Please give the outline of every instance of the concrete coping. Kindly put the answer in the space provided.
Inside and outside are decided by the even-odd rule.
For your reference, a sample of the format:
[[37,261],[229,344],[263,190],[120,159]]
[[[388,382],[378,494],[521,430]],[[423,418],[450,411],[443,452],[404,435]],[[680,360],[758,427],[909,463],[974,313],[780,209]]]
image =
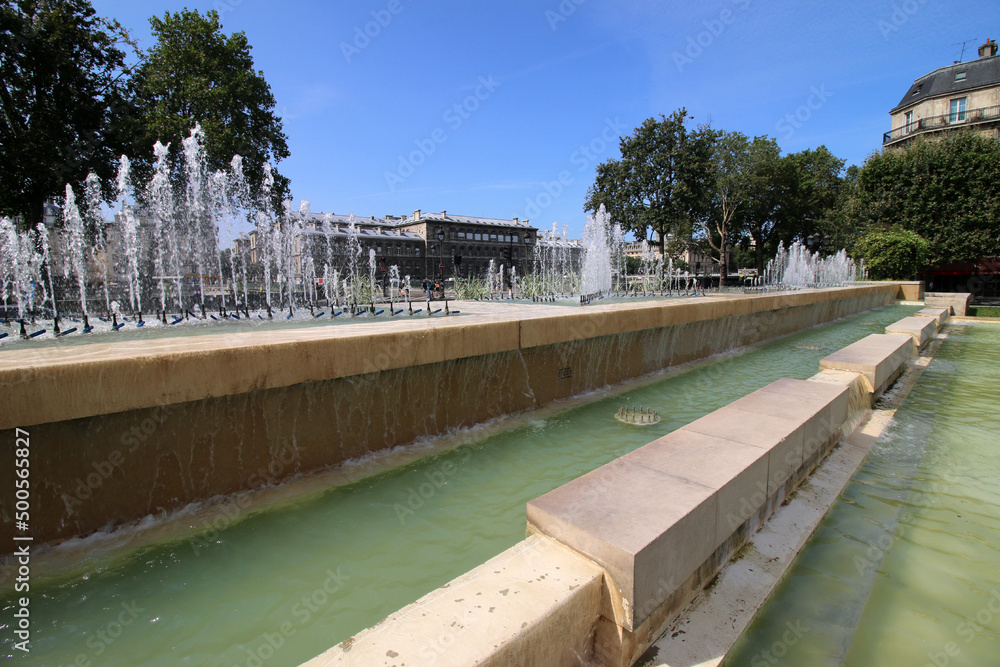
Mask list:
[[898,321],[886,327],[886,334],[903,334],[911,336],[915,345],[917,351],[923,348],[931,339],[938,328],[938,322],[933,318],[911,316]]
[[[460,317],[430,317],[354,323],[343,326],[312,326],[135,340],[97,342],[59,347],[0,349],[0,387],[5,388],[6,409],[0,412],[0,430],[183,403],[483,356],[676,325],[878,294],[897,289],[894,283],[762,295],[734,295],[570,308],[540,304],[521,308],[462,301]],[[58,391],[60,400],[51,400],[53,391]]]
[[926,292],[923,299],[926,305],[931,306],[939,306],[948,307],[956,316],[966,316],[968,313],[968,308],[973,296],[971,293],[948,293]]
[[915,313],[914,312],[914,317],[930,317],[934,318],[939,329],[950,319],[951,313],[951,307],[927,307]]
[[[867,381],[874,402],[905,366],[913,351],[913,338],[906,334],[872,334],[820,360],[820,368],[853,372],[861,374]],[[925,318],[916,318],[924,321],[933,325],[933,321]]]
[[591,652],[593,628],[599,617],[604,573],[597,565],[549,539],[536,534],[458,578],[304,664],[308,667],[340,665],[372,666],[423,665],[461,666],[491,664],[576,665]]
[[529,529],[551,536],[590,558],[609,571],[621,610],[620,625],[631,632],[640,626],[750,517],[755,515],[803,465],[810,456],[836,438],[848,410],[848,387],[836,384],[782,379],[528,503],[527,509]]

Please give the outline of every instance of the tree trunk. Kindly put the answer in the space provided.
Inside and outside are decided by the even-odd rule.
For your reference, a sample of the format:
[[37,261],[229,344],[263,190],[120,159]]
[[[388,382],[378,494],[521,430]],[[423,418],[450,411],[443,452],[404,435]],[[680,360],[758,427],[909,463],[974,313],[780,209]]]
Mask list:
[[723,233],[721,234],[720,253],[720,288],[726,285],[728,274],[728,261],[727,238],[727,234]]

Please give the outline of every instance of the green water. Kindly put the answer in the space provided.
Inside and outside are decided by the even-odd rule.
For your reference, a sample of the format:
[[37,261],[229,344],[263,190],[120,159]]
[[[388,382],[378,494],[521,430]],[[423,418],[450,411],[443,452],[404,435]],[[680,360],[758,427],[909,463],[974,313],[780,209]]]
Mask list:
[[883,436],[822,522],[777,589],[731,651],[725,665],[867,666],[872,665],[992,666],[1000,663],[1000,418],[997,383],[1000,378],[1000,326],[984,325],[949,326],[946,340]]
[[[17,665],[170,665],[298,665],[515,544],[525,536],[525,502],[779,378],[807,378],[817,372],[819,359],[917,310],[912,307],[892,306],[632,385],[510,420],[511,429],[477,439],[473,431],[467,444],[376,475],[256,513],[238,513],[219,522],[220,530],[192,539],[142,548],[76,574],[33,582],[31,604],[33,637],[30,656],[18,655]],[[619,423],[612,416],[622,405],[649,405],[664,417],[655,427],[640,428]],[[9,592],[0,598],[0,623],[10,623],[13,600]],[[12,654],[9,628],[0,628],[0,656]]]

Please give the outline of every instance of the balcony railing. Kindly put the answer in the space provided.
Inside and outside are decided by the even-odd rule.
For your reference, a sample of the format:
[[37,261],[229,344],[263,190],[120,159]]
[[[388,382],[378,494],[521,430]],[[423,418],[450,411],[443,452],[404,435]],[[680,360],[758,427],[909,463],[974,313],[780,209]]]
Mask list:
[[920,133],[972,125],[983,122],[1000,120],[1000,106],[992,106],[920,119],[885,133],[883,137],[883,145]]

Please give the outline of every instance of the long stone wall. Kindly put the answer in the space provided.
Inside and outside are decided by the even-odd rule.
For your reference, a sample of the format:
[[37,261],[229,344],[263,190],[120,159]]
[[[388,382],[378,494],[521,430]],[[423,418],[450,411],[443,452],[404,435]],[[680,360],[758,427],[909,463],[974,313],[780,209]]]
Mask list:
[[[37,543],[56,541],[180,508],[191,502],[274,484],[366,454],[525,410],[680,363],[771,338],[885,304],[897,297],[898,286],[886,284],[817,291],[586,307],[520,307],[457,317],[271,331],[0,352],[0,384],[5,400],[0,416],[0,454],[13,460],[14,428],[28,429],[31,439],[33,534]],[[0,496],[0,544],[12,544],[13,520],[11,498]],[[13,469],[0,465],[0,488],[13,488]]]
[[[845,425],[858,425],[860,416],[916,351],[911,333],[871,336],[822,360],[825,369],[808,380],[781,379],[528,503],[528,539],[305,664],[309,667],[418,664],[458,665],[632,665],[676,617],[734,557],[777,508],[811,473],[840,441]],[[945,319],[941,313],[921,315],[936,331]],[[892,330],[914,326],[904,320],[886,328]],[[444,636],[448,652],[434,653]]]

